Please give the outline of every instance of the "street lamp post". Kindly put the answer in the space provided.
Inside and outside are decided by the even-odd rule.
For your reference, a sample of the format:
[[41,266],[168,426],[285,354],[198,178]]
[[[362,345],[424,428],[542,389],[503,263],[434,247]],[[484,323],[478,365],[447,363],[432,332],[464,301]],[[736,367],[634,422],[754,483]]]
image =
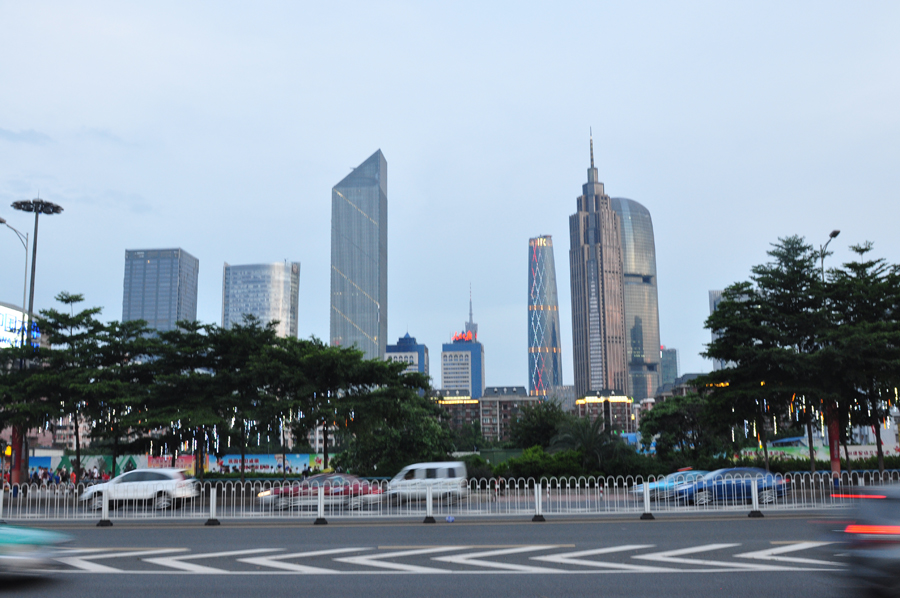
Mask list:
[[[35,225],[33,239],[31,265],[31,280],[28,304],[28,314],[30,327],[33,317],[34,295],[39,217],[41,213],[48,215],[58,214],[62,212],[63,208],[54,203],[37,198],[32,200],[15,201],[11,205],[15,210],[35,213]],[[11,484],[22,483],[27,480],[27,458],[26,451],[27,431],[20,426],[15,426],[13,430],[13,460],[11,464]]]
[[[830,401],[826,408],[826,419],[828,423],[829,447],[829,451],[832,477],[835,484],[839,482],[841,474],[839,442],[840,434],[840,425],[836,406],[834,401]],[[829,235],[829,239],[825,244],[820,246],[820,253],[821,273],[823,285],[826,281],[825,275],[824,260],[827,253],[827,248],[829,243],[840,234],[840,230],[835,229]]]
[[24,271],[23,294],[22,309],[23,313],[21,338],[22,337],[21,343],[24,348],[25,342],[25,324],[27,292],[28,272],[28,233],[22,233],[7,223],[7,222],[4,218],[0,217],[0,224],[5,225],[17,235],[25,251],[25,266]]

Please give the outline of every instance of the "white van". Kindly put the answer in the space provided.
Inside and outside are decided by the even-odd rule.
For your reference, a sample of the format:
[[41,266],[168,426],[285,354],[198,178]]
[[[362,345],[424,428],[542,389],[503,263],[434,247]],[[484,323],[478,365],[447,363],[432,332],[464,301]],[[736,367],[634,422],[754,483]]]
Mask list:
[[457,461],[455,462],[437,462],[412,464],[402,469],[388,484],[387,496],[399,500],[420,500],[426,498],[426,492],[430,491],[433,497],[440,498],[457,499],[467,494],[467,472],[465,463]]

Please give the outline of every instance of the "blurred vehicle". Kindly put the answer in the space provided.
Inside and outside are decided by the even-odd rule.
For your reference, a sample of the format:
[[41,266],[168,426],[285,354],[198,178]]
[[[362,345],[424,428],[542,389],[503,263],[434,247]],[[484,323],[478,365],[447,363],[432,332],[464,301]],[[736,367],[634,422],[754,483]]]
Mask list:
[[711,472],[692,482],[676,486],[674,490],[674,498],[678,501],[702,505],[714,502],[752,502],[753,480],[756,480],[759,504],[770,504],[790,492],[790,485],[784,478],[757,468],[742,467],[721,469]]
[[363,480],[353,475],[340,473],[315,474],[303,482],[287,484],[263,490],[256,495],[260,505],[267,508],[283,509],[298,506],[317,506],[319,488],[322,487],[324,503],[330,505],[345,505],[350,508],[358,508],[381,500],[383,491],[378,484]]
[[[698,479],[709,473],[709,471],[687,469],[671,473],[656,481],[648,483],[651,500],[664,500],[673,497],[675,493],[675,488],[681,485],[693,482]],[[633,494],[643,496],[644,488],[645,484],[638,484],[629,491]]]
[[854,510],[849,518],[850,522],[843,530],[841,539],[847,542],[848,574],[865,593],[874,596],[900,596],[900,485],[848,489],[840,494],[834,494],[834,498],[857,499]]
[[465,463],[459,461],[455,462],[441,462],[419,463],[405,467],[389,482],[387,493],[388,497],[399,502],[424,499],[429,492],[435,497],[450,499],[454,500],[466,495],[468,489],[467,482],[467,472]]
[[68,537],[59,533],[23,527],[0,524],[0,574],[13,574],[26,572],[37,569],[44,569],[55,565],[54,557],[58,555],[60,545],[69,541]]
[[123,502],[148,502],[157,510],[167,509],[175,507],[178,501],[199,496],[199,482],[186,476],[183,469],[136,469],[118,476],[106,482],[87,487],[79,499],[95,510],[101,509],[104,495],[107,495],[110,507]]

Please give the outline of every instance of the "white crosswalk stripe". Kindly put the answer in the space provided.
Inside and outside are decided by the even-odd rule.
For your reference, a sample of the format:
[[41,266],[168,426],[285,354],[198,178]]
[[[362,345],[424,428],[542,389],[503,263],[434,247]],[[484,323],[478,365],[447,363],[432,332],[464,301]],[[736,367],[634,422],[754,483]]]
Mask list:
[[179,570],[188,571],[192,573],[214,574],[229,573],[225,570],[186,562],[185,561],[190,560],[216,558],[265,552],[272,552],[280,550],[276,548],[263,548],[259,549],[254,549],[198,554],[174,557],[162,557],[158,558],[142,559],[143,561]]
[[[533,545],[493,547],[462,545],[384,548],[362,547],[344,547],[296,552],[278,548],[258,548],[193,554],[186,548],[134,549],[101,548],[69,550],[55,560],[68,567],[64,572],[102,574],[159,574],[163,573],[239,575],[277,575],[458,574],[492,574],[675,573],[806,571],[836,570],[843,566],[839,563],[803,557],[801,552],[829,544],[825,542],[797,542],[790,544],[746,552],[738,551],[739,543],[717,543],[653,552],[654,544],[629,544],[572,551],[560,545]],[[195,562],[217,558],[216,566]],[[117,558],[117,567],[100,562]],[[704,558],[702,553],[717,553],[715,558]]]

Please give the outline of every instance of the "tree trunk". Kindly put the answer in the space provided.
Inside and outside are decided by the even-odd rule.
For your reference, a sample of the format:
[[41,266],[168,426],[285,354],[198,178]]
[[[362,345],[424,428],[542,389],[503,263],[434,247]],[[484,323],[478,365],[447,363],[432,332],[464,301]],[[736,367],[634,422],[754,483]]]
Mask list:
[[[117,429],[114,438],[113,446],[112,463],[112,478],[115,478],[117,475],[117,465],[118,449],[119,439],[118,432]],[[115,425],[114,428],[115,431]]]
[[813,443],[812,420],[812,414],[810,409],[807,415],[807,419],[806,424],[810,463],[810,470],[813,475],[816,471],[816,451]]
[[879,472],[883,475],[884,471],[884,456],[882,444],[881,433],[881,429],[880,422],[876,421],[876,423],[873,427],[875,432],[877,452],[877,456]]
[[286,481],[286,450],[284,438],[284,423],[282,419],[281,426],[281,434],[282,456],[282,463],[283,481]]
[[75,443],[76,451],[76,459],[77,465],[76,472],[76,485],[81,482],[82,465],[81,456],[80,433],[77,411],[72,414],[74,426]]
[[245,480],[245,472],[246,450],[246,436],[245,432],[246,422],[242,418],[240,428],[240,467],[240,480],[243,484]]
[[328,468],[328,462],[329,458],[328,451],[328,440],[327,419],[323,423],[323,471]]
[[759,420],[757,424],[763,451],[765,467],[766,472],[769,472],[770,466],[767,445],[766,422],[767,418],[761,404],[759,404],[758,418]]

